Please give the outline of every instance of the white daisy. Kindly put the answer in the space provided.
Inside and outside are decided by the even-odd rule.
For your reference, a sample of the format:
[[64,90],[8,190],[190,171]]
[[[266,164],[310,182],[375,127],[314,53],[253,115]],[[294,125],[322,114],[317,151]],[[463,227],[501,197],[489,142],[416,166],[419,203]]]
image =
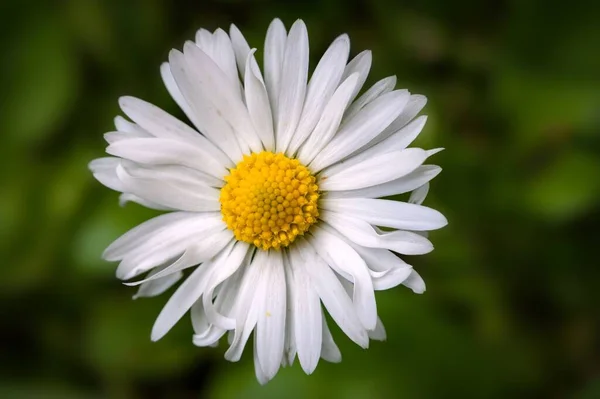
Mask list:
[[[426,102],[426,97],[395,89],[396,77],[382,79],[358,97],[371,67],[371,53],[365,50],[348,62],[350,42],[347,34],[337,38],[323,55],[309,80],[309,45],[305,23],[297,20],[288,32],[280,20],[273,20],[266,34],[262,74],[252,50],[239,30],[232,25],[229,34],[219,28],[213,34],[201,28],[194,42],[186,42],[182,51],[172,50],[160,73],[170,94],[197,129],[191,127],[149,103],[132,97],[120,98],[120,107],[132,122],[120,117],[115,118],[116,131],[105,134],[110,157],[93,160],[90,167],[95,177],[107,187],[121,192],[121,202],[133,201],[150,208],[169,211],[125,233],[105,250],[104,259],[120,262],[116,277],[126,281],[147,273],[143,279],[126,284],[140,286],[135,298],[159,295],[180,280],[188,267],[193,269],[166,304],[152,329],[151,340],[161,339],[186,312],[190,311],[194,330],[193,343],[198,346],[214,346],[227,333],[229,345],[224,358],[238,362],[252,332],[256,375],[261,384],[274,377],[281,365],[291,364],[297,355],[304,372],[311,374],[321,358],[334,363],[342,360],[324,316],[325,310],[351,340],[366,349],[370,339],[385,340],[385,331],[377,313],[374,290],[384,290],[402,284],[421,294],[425,289],[422,278],[396,254],[418,255],[430,252],[434,248],[423,232],[443,227],[448,222],[440,212],[420,205],[428,191],[428,182],[441,171],[440,167],[423,163],[436,151],[408,147],[425,125],[426,116],[416,117]],[[407,203],[379,198],[413,192]]]

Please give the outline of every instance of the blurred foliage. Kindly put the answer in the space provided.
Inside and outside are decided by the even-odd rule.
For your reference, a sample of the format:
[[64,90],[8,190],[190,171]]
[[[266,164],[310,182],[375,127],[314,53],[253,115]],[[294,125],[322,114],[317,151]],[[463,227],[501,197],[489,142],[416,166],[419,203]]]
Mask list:
[[[184,398],[199,397],[224,398],[338,397],[343,398],[600,398],[600,272],[595,248],[600,242],[600,52],[600,2],[429,0],[414,2],[352,0],[262,1],[70,0],[58,1],[10,0],[0,3],[0,126],[3,155],[0,159],[0,248],[5,266],[0,281],[1,315],[0,398]],[[339,365],[321,364],[312,376],[305,376],[297,365],[284,369],[264,388],[256,383],[249,352],[238,365],[222,360],[223,349],[199,349],[191,344],[191,323],[183,321],[159,343],[149,342],[150,328],[167,296],[132,302],[133,289],[124,287],[113,276],[114,266],[99,259],[103,248],[120,234],[155,213],[135,205],[117,206],[117,194],[100,186],[87,171],[87,161],[103,155],[102,133],[111,130],[119,95],[129,94],[144,98],[181,117],[163,87],[157,70],[171,48],[180,47],[200,27],[211,29],[237,23],[253,46],[261,48],[268,22],[277,15],[288,25],[302,17],[309,27],[313,65],[337,34],[350,33],[353,54],[371,47],[375,59],[369,82],[395,73],[400,86],[427,95],[429,122],[418,145],[447,148],[435,158],[445,171],[433,183],[427,203],[448,215],[449,226],[431,235],[437,249],[430,255],[409,259],[427,280],[428,290],[422,297],[400,288],[378,294],[378,304],[388,332],[387,343],[374,342],[366,352],[336,333],[345,360]]]

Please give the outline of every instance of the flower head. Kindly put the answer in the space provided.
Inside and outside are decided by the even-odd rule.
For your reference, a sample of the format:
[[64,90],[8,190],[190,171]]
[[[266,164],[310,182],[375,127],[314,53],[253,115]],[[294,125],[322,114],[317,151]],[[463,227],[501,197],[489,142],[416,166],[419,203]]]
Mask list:
[[[282,21],[275,19],[267,30],[262,74],[252,50],[238,29],[232,25],[229,34],[219,29],[213,33],[200,29],[194,42],[186,42],[182,52],[173,49],[160,69],[165,86],[195,128],[150,104],[132,97],[120,98],[121,109],[131,119],[115,118],[116,131],[105,135],[111,157],[96,159],[89,165],[95,177],[107,187],[121,192],[121,203],[131,201],[166,212],[125,233],[105,250],[104,259],[119,262],[117,277],[127,281],[144,274],[143,278],[125,284],[141,286],[135,297],[152,297],[165,291],[187,274],[158,316],[150,338],[158,341],[189,310],[194,330],[193,343],[198,346],[214,346],[227,333],[230,345],[224,356],[231,361],[238,361],[253,331],[256,378],[263,384],[274,377],[281,365],[291,364],[297,355],[304,372],[312,373],[320,358],[336,363],[342,359],[323,314],[325,310],[349,338],[366,349],[370,339],[385,339],[385,332],[377,314],[374,290],[384,290],[402,284],[419,293],[425,290],[422,278],[396,254],[425,254],[434,248],[422,232],[442,227],[448,222],[438,211],[422,206],[430,181],[442,169],[423,163],[438,150],[407,148],[424,127],[426,116],[416,117],[427,101],[425,97],[394,89],[396,77],[383,78],[357,98],[371,67],[371,53],[365,50],[348,62],[350,44],[346,34],[335,39],[308,79],[309,46],[304,22],[296,21],[287,33]],[[408,203],[381,198],[411,192]]]

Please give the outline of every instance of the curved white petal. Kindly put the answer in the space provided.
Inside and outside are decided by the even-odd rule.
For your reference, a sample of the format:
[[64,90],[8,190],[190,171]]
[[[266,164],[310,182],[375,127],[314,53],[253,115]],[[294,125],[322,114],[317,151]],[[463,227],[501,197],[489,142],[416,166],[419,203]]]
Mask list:
[[117,168],[117,175],[124,185],[126,191],[153,202],[171,208],[186,211],[192,211],[203,212],[220,210],[219,191],[204,184],[197,172],[188,168],[172,166],[154,167],[146,168],[131,162],[126,163],[122,162]]
[[319,189],[327,191],[354,190],[385,183],[405,176],[412,172],[422,164],[427,159],[427,152],[418,148],[410,148],[399,151],[394,151],[377,155],[348,167],[344,167],[344,162],[324,170],[319,177]]
[[268,93],[272,111],[274,117],[278,116],[278,102],[282,69],[287,38],[287,34],[284,24],[277,18],[272,21],[267,30],[264,46],[264,75],[265,85]]
[[428,239],[416,233],[407,231],[399,230],[388,232],[381,232],[377,230],[367,222],[363,220],[333,212],[324,211],[321,215],[322,219],[351,241],[362,246],[373,248],[383,248],[391,250],[398,253],[409,255],[421,255],[433,251],[433,246]]
[[306,269],[315,290],[326,308],[333,319],[350,339],[363,348],[368,348],[368,337],[366,331],[357,315],[352,301],[331,268],[327,264],[315,251],[312,247],[298,243],[299,248],[305,261]]
[[219,266],[215,270],[211,276],[203,299],[203,304],[205,312],[209,322],[223,329],[231,330],[235,328],[235,320],[220,314],[217,310],[214,302],[213,304],[213,294],[216,288],[235,273],[241,265],[249,249],[249,245],[243,242],[238,241],[233,249],[228,253],[226,258],[219,262]]
[[344,123],[335,137],[329,143],[315,158],[310,165],[316,173],[326,167],[335,163],[362,147],[383,131],[400,113],[408,100],[410,94],[405,90],[397,90],[392,92],[382,95],[366,106],[351,119]]
[[[179,281],[183,277],[183,273],[180,271],[160,278],[151,280],[141,284],[137,292],[133,297],[133,299],[141,298],[146,297],[152,297],[157,296],[163,293]],[[163,269],[157,268],[148,273],[148,277],[150,277],[161,271]]]
[[401,114],[377,137],[368,145],[371,146],[376,144],[386,139],[405,126],[423,109],[427,102],[427,98],[424,95],[412,94],[409,99]]
[[156,106],[140,99],[129,96],[124,96],[119,98],[119,104],[124,113],[149,133],[156,137],[183,140],[189,142],[194,142],[199,134],[187,125]]
[[166,211],[175,211],[175,209],[159,204],[153,202],[142,198],[133,194],[128,193],[124,193],[119,196],[119,206],[124,207],[128,202],[132,202],[137,203],[145,207],[152,209]]
[[106,260],[110,261],[121,260],[128,253],[140,245],[148,242],[148,240],[154,239],[158,242],[169,236],[177,234],[183,236],[188,233],[187,229],[191,232],[194,226],[202,224],[207,220],[216,219],[220,216],[218,212],[203,214],[199,214],[188,212],[172,212],[155,217],[139,225],[128,231],[117,239],[105,249],[102,256]]
[[371,102],[378,97],[393,90],[396,84],[397,79],[396,76],[391,76],[381,80],[377,82],[355,101],[349,106],[344,115],[344,119],[350,119],[359,111],[365,106]]
[[267,262],[268,256],[266,251],[257,250],[251,263],[245,268],[232,314],[236,322],[233,340],[225,354],[225,359],[234,362],[239,360],[250,335],[256,326],[258,319],[258,313],[262,306],[267,288],[265,285],[266,277],[266,272],[264,266]]
[[191,307],[203,293],[209,277],[213,270],[226,253],[230,250],[231,244],[225,248],[219,256],[198,266],[190,275],[179,287],[171,297],[163,308],[156,320],[151,333],[151,337],[152,341],[156,341],[163,337]]
[[291,285],[293,285],[292,296],[293,305],[291,306],[294,332],[293,336],[295,349],[297,350],[299,361],[305,373],[310,374],[315,370],[321,355],[322,337],[322,315],[319,297],[312,286],[311,280],[306,270],[306,265],[298,252],[291,250],[290,262],[291,276]]
[[165,62],[161,64],[160,71],[163,82],[167,90],[173,99],[188,118],[198,129],[202,130],[202,125],[195,114],[192,110],[189,103],[183,95],[173,75],[169,62]]
[[359,73],[359,78],[357,84],[351,97],[351,101],[354,100],[364,84],[368,76],[371,67],[372,61],[372,52],[369,50],[364,50],[352,59],[347,65],[345,69],[343,74],[342,79],[343,80],[355,73]]
[[421,277],[417,272],[413,270],[413,271],[409,277],[403,282],[403,286],[404,285],[411,289],[415,293],[420,294],[424,293],[426,288],[424,280]]
[[259,305],[258,312],[258,318],[255,335],[257,356],[263,371],[269,380],[274,377],[279,369],[283,355],[285,334],[286,310],[286,285],[284,272],[282,254],[278,251],[270,251],[268,254],[268,260],[267,264],[259,265],[265,269],[263,278],[266,280],[266,293],[263,303]]
[[439,166],[433,165],[422,165],[410,173],[398,179],[384,183],[360,189],[352,190],[333,191],[326,194],[326,198],[378,198],[405,193],[416,189],[436,177],[442,170]]
[[319,227],[313,226],[313,233],[314,239],[310,241],[320,256],[335,270],[341,274],[351,276],[354,287],[353,296],[353,303],[357,314],[361,322],[365,329],[370,330],[375,327],[377,312],[373,286],[369,272],[366,263],[352,247],[337,236]]
[[378,316],[377,321],[377,323],[375,329],[368,331],[369,338],[373,340],[381,341],[385,341],[387,336],[386,337],[386,332],[383,324],[380,318]]
[[358,74],[356,73],[347,78],[343,82],[337,89],[327,104],[315,128],[298,151],[298,158],[303,164],[308,165],[327,144],[336,133],[342,119],[344,110],[345,110],[351,98],[352,93],[357,83],[358,78]]
[[341,81],[348,57],[350,45],[348,36],[344,34],[337,38],[330,46],[324,54],[315,69],[310,79],[307,90],[301,117],[297,128],[294,133],[288,149],[288,154],[294,154],[300,146],[311,133],[320,119],[326,105]]
[[209,117],[213,117],[211,121],[221,128],[230,130],[239,143],[242,151],[249,150],[256,152],[261,150],[260,140],[251,123],[247,110],[237,89],[210,57],[197,46],[188,41],[184,46],[184,56],[188,65],[187,73],[195,79],[196,87],[202,93],[210,111]]
[[104,134],[104,138],[107,143],[111,144],[122,140],[126,140],[134,138],[153,138],[154,136],[148,133],[144,129],[134,131],[130,132],[117,131],[113,132],[108,132]]
[[[250,53],[251,49],[248,43],[243,35],[239,29],[233,24],[231,24],[229,33],[233,48],[239,73],[241,75],[242,81],[246,79],[245,75],[246,71],[246,62]],[[252,64],[251,67],[256,71],[258,71],[258,77],[264,86],[264,82],[258,66],[258,64],[254,58],[251,59]]]
[[155,137],[140,126],[135,123],[129,121],[119,115],[114,118],[114,124],[117,131],[125,133],[130,133],[135,136],[137,135],[151,137]]
[[242,149],[230,124],[225,120],[223,114],[213,105],[213,94],[220,92],[221,88],[231,85],[208,56],[203,57],[213,74],[208,74],[198,68],[198,65],[192,65],[182,53],[173,49],[169,54],[169,60],[170,68],[176,83],[194,115],[194,122],[201,131],[235,163],[242,159],[242,151],[249,151],[246,144]]
[[359,198],[339,198],[337,199],[323,199],[320,204],[322,209],[329,210],[345,215],[350,215],[363,220],[373,225],[380,226],[417,231],[425,231],[439,229],[447,224],[446,218],[439,212],[431,208],[413,204],[397,201],[379,199]]
[[408,202],[413,204],[420,205],[423,203],[428,193],[430,187],[429,183],[425,183],[425,184],[418,188],[412,192]]
[[254,56],[255,49],[248,54],[245,69],[245,97],[246,103],[250,117],[265,149],[269,151],[274,151],[274,141],[273,118],[266,89],[262,81]]
[[118,178],[116,170],[120,164],[121,160],[115,157],[106,157],[102,158],[98,158],[91,161],[88,166],[95,178],[103,185],[113,190],[122,192],[125,191],[125,187],[121,180]]
[[[386,290],[402,283],[409,277],[413,270],[411,266],[407,264],[394,254],[386,249],[364,247],[356,244],[351,243],[352,246],[364,260],[370,269],[376,272],[372,274],[374,290]],[[375,278],[373,274],[378,274]]]
[[276,149],[277,152],[285,152],[297,127],[302,113],[307,85],[309,54],[308,34],[304,22],[298,19],[291,27],[286,43],[281,72],[275,117]]
[[[427,120],[427,116],[421,116],[399,130],[386,139],[373,146],[368,145],[364,148],[359,149],[342,162],[332,166],[329,168],[334,169],[340,167],[350,167],[376,156],[391,152],[404,150],[421,132]],[[433,155],[428,153],[428,156]]]
[[224,30],[219,28],[213,33],[213,44],[214,50],[211,57],[228,78],[233,86],[233,87],[238,88],[240,87],[240,83],[233,46],[228,34]]
[[333,363],[337,363],[341,362],[342,358],[341,353],[339,349],[335,343],[329,329],[323,313],[322,313],[322,335],[321,358],[329,362]]
[[217,182],[222,181],[223,177],[228,174],[226,166],[209,151],[200,147],[169,139],[145,138],[137,138],[133,139],[119,141],[109,145],[106,150],[109,154],[144,164],[157,165],[180,165],[189,167],[205,173],[213,177],[213,180]]

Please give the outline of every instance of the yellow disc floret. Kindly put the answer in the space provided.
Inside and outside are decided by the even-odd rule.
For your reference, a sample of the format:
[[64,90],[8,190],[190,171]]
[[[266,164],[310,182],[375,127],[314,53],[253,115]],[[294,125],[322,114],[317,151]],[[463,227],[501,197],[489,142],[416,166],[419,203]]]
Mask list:
[[229,175],[224,178],[226,183],[220,192],[221,213],[229,229],[233,231],[236,239],[250,243],[264,250],[272,248],[277,249],[288,246],[299,235],[303,235],[317,219],[318,215],[317,203],[319,196],[315,178],[305,166],[295,159],[291,159],[282,154],[264,151],[246,156],[231,170]]

